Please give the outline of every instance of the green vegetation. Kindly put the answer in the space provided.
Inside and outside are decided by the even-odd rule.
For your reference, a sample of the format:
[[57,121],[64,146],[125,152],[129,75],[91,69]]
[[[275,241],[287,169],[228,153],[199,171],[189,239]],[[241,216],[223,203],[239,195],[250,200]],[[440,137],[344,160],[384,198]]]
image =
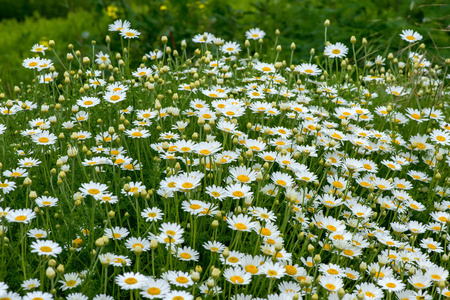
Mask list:
[[[69,10],[68,15],[45,18],[25,16],[23,21],[4,20],[7,47],[23,49],[1,53],[11,56],[4,74],[10,74],[4,91],[0,86],[0,299],[47,300],[112,300],[116,299],[213,300],[359,300],[450,299],[450,124],[450,61],[436,45],[446,42],[442,31],[433,32],[428,26],[439,26],[441,19],[400,29],[395,11],[349,2],[324,3],[292,2],[276,5],[271,2],[225,4],[221,2],[120,2],[115,5],[100,3],[94,11]],[[362,19],[369,14],[387,19],[381,23]]]
[[[115,18],[127,19],[133,22],[136,29],[148,32],[147,37],[133,46],[145,53],[157,47],[160,36],[167,35],[170,39],[169,45],[173,48],[179,48],[182,40],[187,40],[197,33],[207,31],[228,40],[243,42],[244,38],[243,34],[248,28],[258,27],[267,32],[273,33],[277,28],[283,33],[277,42],[287,49],[291,42],[295,42],[299,51],[304,54],[299,59],[306,59],[311,48],[320,48],[322,38],[322,20],[329,19],[333,25],[330,29],[329,36],[331,42],[341,41],[348,44],[350,36],[354,35],[358,39],[367,38],[370,46],[369,52],[387,56],[386,50],[399,51],[399,39],[394,39],[405,27],[420,31],[424,37],[424,42],[430,45],[428,54],[438,61],[449,56],[449,35],[446,29],[450,7],[445,1],[395,1],[389,0],[371,1],[345,0],[327,1],[323,0],[309,1],[292,0],[288,1],[224,1],[220,0],[200,1],[185,0],[153,1],[124,0],[120,1],[55,1],[26,1],[0,0],[0,7],[8,8],[0,11],[0,30],[2,34],[0,48],[0,76],[4,88],[9,91],[21,82],[30,79],[29,75],[22,74],[20,63],[24,58],[32,56],[29,51],[34,44],[43,41],[53,40],[59,45],[75,44],[82,52],[89,51],[90,41],[102,39],[99,31]],[[58,47],[60,56],[65,56],[64,47]],[[194,48],[189,48],[191,54]]]

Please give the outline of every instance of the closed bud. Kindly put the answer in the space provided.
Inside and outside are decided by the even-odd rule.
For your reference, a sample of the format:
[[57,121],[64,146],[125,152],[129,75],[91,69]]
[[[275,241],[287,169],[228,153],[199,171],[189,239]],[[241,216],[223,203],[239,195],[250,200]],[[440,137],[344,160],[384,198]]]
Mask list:
[[135,255],[140,255],[142,252],[142,247],[139,245],[133,248],[133,253],[134,251]]
[[280,243],[276,243],[275,248],[276,251],[278,252],[282,250],[283,249],[283,245]]
[[359,267],[362,272],[365,272],[367,269],[367,264],[364,262],[362,262]]
[[52,279],[54,278],[56,274],[55,270],[51,267],[48,267],[46,270],[46,274],[47,278]]
[[154,250],[156,249],[158,245],[158,241],[156,239],[152,239],[154,240],[151,240],[150,244],[150,248],[153,250]]
[[219,224],[220,223],[216,220],[214,220],[211,224],[211,225],[214,229],[218,228]]
[[222,255],[225,259],[229,256],[230,252],[228,247],[226,247],[223,252]]
[[48,262],[49,267],[55,267],[56,265],[57,264],[55,259],[50,259]]
[[31,191],[29,195],[29,197],[33,200],[37,198],[38,197],[36,191]]
[[221,274],[221,273],[220,269],[216,268],[215,267],[212,271],[211,276],[215,279],[217,279]]
[[30,186],[32,182],[32,180],[28,177],[26,177],[23,183],[25,186]]
[[321,262],[321,256],[318,254],[314,256],[314,261],[316,264]]
[[104,242],[102,238],[98,238],[95,242],[95,244],[97,247],[101,247],[104,246]]
[[195,283],[199,281],[200,280],[200,276],[199,272],[194,271],[191,275],[191,278]]
[[64,266],[65,265],[60,264],[59,265],[56,270],[58,270],[56,271],[60,274],[64,273],[64,269],[65,271]]
[[211,278],[209,278],[207,282],[207,286],[210,290],[211,289],[215,286],[215,281]]

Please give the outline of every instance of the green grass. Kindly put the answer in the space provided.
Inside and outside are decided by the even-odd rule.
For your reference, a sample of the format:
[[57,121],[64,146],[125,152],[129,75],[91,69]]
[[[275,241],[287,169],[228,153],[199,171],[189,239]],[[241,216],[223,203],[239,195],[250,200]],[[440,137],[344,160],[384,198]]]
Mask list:
[[[28,17],[22,22],[13,19],[3,20],[0,23],[0,32],[2,32],[0,47],[0,76],[4,87],[8,93],[17,85],[21,82],[30,82],[33,75],[25,71],[22,65],[23,59],[35,56],[30,50],[33,45],[40,42],[47,43],[50,39],[55,41],[58,54],[64,58],[66,53],[69,51],[67,47],[69,42],[82,51],[91,45],[91,40],[101,39],[105,36],[100,34],[111,20],[106,15],[96,15],[91,12],[79,11],[75,13],[71,13],[65,18],[55,18],[51,19],[41,18],[38,16]],[[48,51],[50,56],[53,55]]]
[[[50,19],[41,18],[38,11],[33,17],[17,15],[21,22],[11,19],[5,19],[0,22],[2,41],[0,45],[0,76],[4,89],[9,93],[15,85],[30,78],[20,66],[21,60],[31,56],[30,47],[40,41],[51,39],[56,41],[58,54],[64,56],[66,44],[72,43],[83,51],[88,48],[92,39],[102,39],[99,33],[111,20],[106,13],[108,5],[118,7],[117,17],[130,20],[138,30],[149,32],[148,36],[135,46],[143,52],[155,49],[162,34],[170,37],[169,46],[179,48],[182,39],[190,39],[195,33],[207,31],[228,40],[244,42],[244,32],[251,27],[259,27],[270,34],[278,29],[283,33],[277,42],[287,49],[291,42],[295,42],[303,60],[306,59],[311,48],[317,48],[317,41],[323,38],[322,23],[324,19],[330,19],[332,25],[329,29],[329,41],[334,42],[340,41],[348,44],[350,38],[353,34],[359,41],[364,37],[368,39],[372,51],[386,56],[388,47],[392,51],[401,50],[398,39],[394,39],[402,29],[410,28],[419,31],[424,37],[424,42],[429,45],[428,52],[438,62],[450,56],[450,50],[446,28],[446,16],[450,15],[450,6],[443,1],[421,1],[417,2],[384,0],[376,1],[341,0],[329,1],[322,0],[312,1],[291,0],[287,1],[265,1],[239,0],[224,1],[218,0],[200,1],[158,0],[153,1],[123,0],[92,2],[90,10],[81,10],[88,8],[86,2],[64,4],[70,6],[69,15]],[[40,9],[42,15],[46,12],[45,5],[41,7],[34,5]],[[268,35],[269,42],[274,43],[273,39]],[[193,52],[194,48],[189,48],[187,52]]]

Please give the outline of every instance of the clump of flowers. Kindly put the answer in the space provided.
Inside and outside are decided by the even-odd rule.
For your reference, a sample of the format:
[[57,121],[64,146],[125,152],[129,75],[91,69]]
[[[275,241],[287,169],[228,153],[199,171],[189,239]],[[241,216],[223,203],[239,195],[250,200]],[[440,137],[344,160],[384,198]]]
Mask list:
[[[356,51],[357,39],[353,36],[348,43],[328,40],[325,21],[325,44],[319,56],[303,57],[292,43],[289,63],[278,58],[283,49],[277,45],[266,56],[265,32],[257,28],[248,30],[245,43],[226,41],[207,32],[192,37],[198,47],[193,56],[187,53],[185,40],[179,49],[171,49],[163,36],[162,47],[144,55],[139,63],[126,49],[119,53],[111,52],[110,43],[130,43],[142,35],[127,21],[117,20],[109,26],[106,48],[93,42],[92,53],[83,55],[71,46],[64,61],[38,43],[30,50],[40,56],[24,59],[23,66],[35,74],[34,84],[18,86],[9,100],[1,93],[0,122],[0,198],[0,299],[198,299],[421,299],[449,299],[450,146],[448,63],[431,65],[439,60],[428,56],[420,34],[406,29],[399,36],[409,44],[398,56],[366,56],[368,40],[362,39],[362,51]],[[55,41],[48,44],[55,54]]]

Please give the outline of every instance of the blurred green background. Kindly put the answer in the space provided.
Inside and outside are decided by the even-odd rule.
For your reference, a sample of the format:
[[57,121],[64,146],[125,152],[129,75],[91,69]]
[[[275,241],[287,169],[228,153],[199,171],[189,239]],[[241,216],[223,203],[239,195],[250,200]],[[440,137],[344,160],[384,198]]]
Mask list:
[[[106,49],[105,38],[109,24],[116,19],[128,19],[134,28],[142,32],[141,39],[132,43],[132,53],[139,53],[139,59],[144,53],[162,46],[159,41],[162,35],[169,36],[169,46],[179,48],[183,39],[189,41],[196,33],[210,32],[227,40],[237,41],[242,43],[245,39],[245,31],[253,27],[259,27],[266,31],[269,44],[274,43],[276,28],[282,32],[278,41],[286,50],[293,41],[297,46],[296,64],[302,59],[308,59],[310,49],[315,48],[319,54],[323,49],[324,40],[323,31],[323,21],[328,18],[331,22],[328,38],[331,42],[341,41],[348,45],[351,36],[355,35],[359,45],[363,37],[368,39],[373,54],[385,55],[407,46],[397,35],[404,29],[414,29],[424,36],[423,42],[428,46],[428,54],[435,56],[434,63],[449,57],[450,49],[449,26],[450,6],[446,0],[420,1],[390,0],[257,0],[119,0],[115,1],[103,0],[0,0],[0,77],[6,93],[22,81],[29,82],[33,73],[21,66],[23,59],[32,56],[31,47],[36,43],[46,44],[50,39],[56,42],[55,51],[64,59],[68,50],[67,45],[72,44],[84,53],[91,50],[91,40],[98,40],[98,50]],[[117,39],[112,43],[113,50],[119,50],[120,43],[115,32],[111,37]],[[188,42],[190,52],[197,46]],[[47,57],[55,58],[50,52]]]

